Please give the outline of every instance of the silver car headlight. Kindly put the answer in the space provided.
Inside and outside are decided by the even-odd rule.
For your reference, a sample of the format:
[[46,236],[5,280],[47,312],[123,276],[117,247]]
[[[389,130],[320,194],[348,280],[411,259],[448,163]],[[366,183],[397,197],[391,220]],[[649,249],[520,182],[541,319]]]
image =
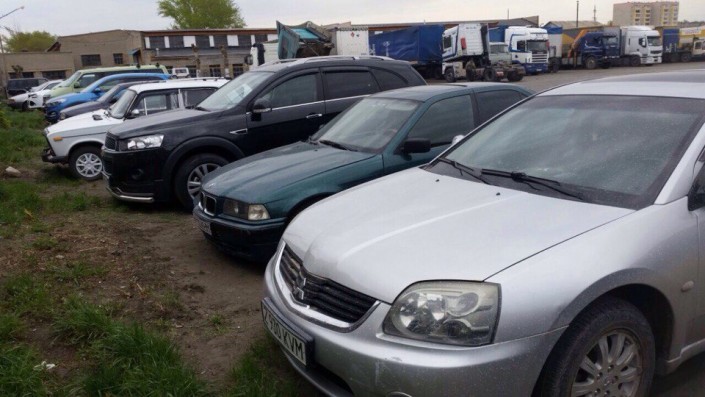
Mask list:
[[479,346],[491,343],[495,332],[499,311],[500,293],[498,285],[489,283],[454,281],[433,281],[415,284],[406,289],[394,302],[383,324],[383,329],[385,333],[402,337],[430,342],[467,346]]
[[127,150],[135,150],[151,148],[156,148],[161,147],[163,140],[164,135],[152,135],[133,138],[128,139],[127,144]]
[[240,202],[236,200],[226,199],[223,206],[223,213],[227,215],[253,221],[266,220],[271,219],[265,206],[260,204],[248,204]]

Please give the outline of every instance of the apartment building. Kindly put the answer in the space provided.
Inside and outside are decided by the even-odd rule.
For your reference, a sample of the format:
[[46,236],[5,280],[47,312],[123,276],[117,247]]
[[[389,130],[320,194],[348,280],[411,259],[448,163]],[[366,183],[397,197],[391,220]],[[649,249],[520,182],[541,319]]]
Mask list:
[[666,26],[676,26],[678,23],[678,17],[679,5],[678,1],[658,1],[654,2],[630,2],[613,4],[613,24],[618,26],[635,25]]

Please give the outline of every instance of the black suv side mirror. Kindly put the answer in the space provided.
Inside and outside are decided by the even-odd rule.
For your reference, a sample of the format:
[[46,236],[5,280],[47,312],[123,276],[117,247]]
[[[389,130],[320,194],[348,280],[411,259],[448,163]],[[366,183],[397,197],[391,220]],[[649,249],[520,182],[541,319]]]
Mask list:
[[693,211],[703,207],[705,207],[705,165],[700,171],[696,177],[690,190],[688,194],[688,210]]
[[255,102],[252,109],[252,113],[256,114],[260,114],[269,112],[272,110],[270,101],[268,99],[264,98],[260,98],[255,101]]
[[406,140],[403,144],[402,148],[402,152],[407,154],[418,153],[428,153],[431,149],[431,144],[430,139],[426,138],[411,138]]

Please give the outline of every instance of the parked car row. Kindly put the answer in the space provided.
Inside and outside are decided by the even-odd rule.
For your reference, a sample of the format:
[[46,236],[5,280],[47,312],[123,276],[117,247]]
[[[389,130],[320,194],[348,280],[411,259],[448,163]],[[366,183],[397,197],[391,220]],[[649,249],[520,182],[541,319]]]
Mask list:
[[74,116],[48,128],[45,160],[69,161],[80,177],[103,180],[116,199],[147,203],[175,200],[191,211],[205,238],[230,255],[268,263],[264,275],[263,322],[294,368],[325,394],[344,396],[459,395],[471,390],[476,395],[647,396],[654,373],[668,373],[705,348],[705,274],[702,254],[705,199],[705,70],[615,77],[566,85],[536,95],[516,85],[492,83],[453,83],[428,86],[409,63],[377,57],[322,57],[273,62],[199,92],[200,98],[179,84],[202,83],[202,79],[131,85],[108,110]]

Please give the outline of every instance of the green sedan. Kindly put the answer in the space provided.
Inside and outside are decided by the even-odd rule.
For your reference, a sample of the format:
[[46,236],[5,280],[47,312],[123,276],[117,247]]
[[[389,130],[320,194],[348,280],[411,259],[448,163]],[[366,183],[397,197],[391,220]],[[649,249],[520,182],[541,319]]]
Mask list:
[[384,92],[364,98],[335,118],[309,140],[274,149],[237,161],[208,174],[193,212],[194,217],[205,237],[226,253],[259,262],[268,260],[274,252],[286,226],[298,213],[314,203],[344,190],[379,177],[427,163],[448,147],[455,136],[464,135],[502,111],[532,94],[521,86],[493,83],[458,83],[413,87]]

